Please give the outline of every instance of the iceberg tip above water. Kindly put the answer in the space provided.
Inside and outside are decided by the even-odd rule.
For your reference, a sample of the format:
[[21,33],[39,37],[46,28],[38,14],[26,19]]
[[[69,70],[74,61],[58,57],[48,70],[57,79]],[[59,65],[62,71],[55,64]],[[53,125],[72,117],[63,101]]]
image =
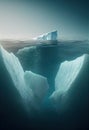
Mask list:
[[35,38],[33,39],[36,40],[57,40],[58,38],[58,32],[57,31],[53,31],[53,32],[46,33]]

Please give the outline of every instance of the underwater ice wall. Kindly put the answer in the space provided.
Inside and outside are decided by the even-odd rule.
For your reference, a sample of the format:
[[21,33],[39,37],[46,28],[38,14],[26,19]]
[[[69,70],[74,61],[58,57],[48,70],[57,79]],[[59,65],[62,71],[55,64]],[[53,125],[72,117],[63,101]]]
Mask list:
[[8,53],[1,45],[0,47],[0,60],[1,58],[3,62],[5,67],[7,70],[12,80],[14,85],[18,91],[19,95],[20,93],[21,99],[22,101],[28,110],[30,111],[31,108],[38,109],[39,109],[41,103],[47,91],[48,87],[47,79],[44,77],[34,73],[30,71],[28,71],[24,72],[22,67],[18,59],[13,53]]
[[77,59],[70,61],[66,61],[62,63],[61,64],[61,65],[58,72],[56,77],[55,80],[55,90],[61,89],[59,90],[62,91],[67,91],[73,82],[76,78],[76,77],[79,73],[83,65],[85,57],[87,56],[85,55],[82,56],[77,58]]
[[[66,106],[73,100],[71,99],[75,97],[79,98],[77,94],[77,92],[75,93],[76,92],[74,91],[78,91],[79,93],[79,97],[81,92],[84,88],[81,88],[86,86],[82,86],[82,80],[81,82],[77,88],[76,85],[77,87],[76,82],[78,82],[77,79],[78,77],[79,80],[82,79],[81,76],[82,74],[83,76],[83,70],[85,69],[87,72],[86,67],[87,65],[89,68],[89,56],[86,54],[83,55],[80,57],[79,57],[74,60],[70,61],[66,61],[60,64],[62,65],[60,66],[59,70],[55,79],[55,90],[51,96],[50,95],[51,102],[52,100],[54,107],[55,105],[55,108],[60,110],[62,107],[62,109],[66,109],[65,105]],[[80,89],[79,87],[80,85]],[[74,92],[75,94],[74,96]]]

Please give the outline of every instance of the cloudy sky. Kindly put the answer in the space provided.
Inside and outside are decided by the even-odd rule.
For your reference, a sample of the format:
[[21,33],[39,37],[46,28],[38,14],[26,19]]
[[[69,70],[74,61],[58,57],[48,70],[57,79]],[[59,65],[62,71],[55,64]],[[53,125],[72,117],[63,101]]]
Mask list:
[[89,31],[89,20],[88,1],[86,0],[0,0],[0,39],[30,39],[44,33],[56,30],[58,30],[59,39],[76,39],[80,40],[81,39],[88,39]]

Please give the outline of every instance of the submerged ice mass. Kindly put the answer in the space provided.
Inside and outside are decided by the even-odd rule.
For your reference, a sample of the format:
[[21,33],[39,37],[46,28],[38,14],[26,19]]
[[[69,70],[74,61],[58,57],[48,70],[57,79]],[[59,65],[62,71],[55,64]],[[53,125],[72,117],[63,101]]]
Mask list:
[[[64,101],[65,102],[67,99],[67,98],[70,94],[69,95],[71,88],[72,90],[72,86],[74,82],[75,83],[78,76],[81,72],[84,66],[85,66],[85,62],[87,58],[88,60],[89,58],[87,54],[85,54],[79,57],[74,60],[70,61],[66,61],[62,63],[61,64],[61,65],[55,79],[55,90],[50,97],[51,100],[57,109],[64,106],[59,106],[61,105],[60,104],[62,105]],[[70,99],[72,98],[71,96]],[[67,101],[66,103],[68,103]],[[75,89],[76,91],[76,88]]]
[[30,71],[26,71],[25,73],[18,59],[13,53],[8,53],[1,45],[0,50],[0,59],[2,59],[6,68],[8,72],[9,73],[14,85],[18,91],[22,99],[22,103],[23,101],[25,105],[28,106],[29,111],[31,106],[33,108],[35,109],[38,109],[41,103],[41,102],[45,95],[48,88],[48,86],[47,79],[44,77],[34,73]]
[[61,65],[58,72],[56,77],[55,80],[55,90],[66,91],[67,91],[73,82],[76,78],[82,67],[84,63],[84,58],[85,60],[86,55],[82,55],[84,56],[79,57],[76,59],[72,61],[66,61],[62,63],[61,64]]

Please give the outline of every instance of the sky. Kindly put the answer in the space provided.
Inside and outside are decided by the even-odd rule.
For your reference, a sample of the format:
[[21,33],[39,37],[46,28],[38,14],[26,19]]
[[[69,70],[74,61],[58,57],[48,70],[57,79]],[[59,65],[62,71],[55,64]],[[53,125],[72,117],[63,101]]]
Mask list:
[[58,38],[64,40],[87,40],[89,36],[89,20],[88,1],[86,0],[0,0],[0,39],[21,39],[19,40],[27,39],[31,39],[45,33],[53,31],[58,30]]

